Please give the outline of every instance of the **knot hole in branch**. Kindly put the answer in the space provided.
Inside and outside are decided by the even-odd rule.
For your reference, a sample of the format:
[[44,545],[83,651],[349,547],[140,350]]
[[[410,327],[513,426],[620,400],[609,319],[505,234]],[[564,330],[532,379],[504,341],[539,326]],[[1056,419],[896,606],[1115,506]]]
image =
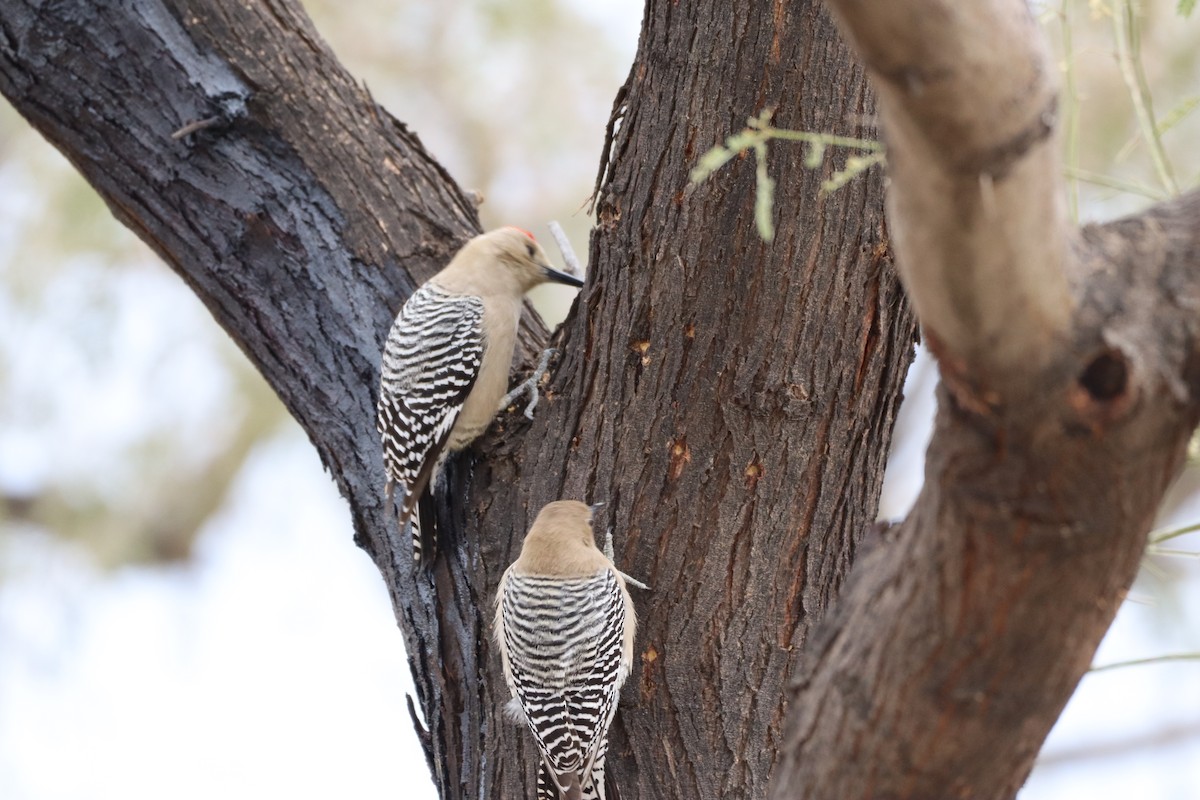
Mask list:
[[1094,357],[1079,376],[1078,382],[1095,402],[1108,403],[1120,397],[1126,390],[1129,380],[1127,363],[1123,354],[1114,350],[1105,350]]

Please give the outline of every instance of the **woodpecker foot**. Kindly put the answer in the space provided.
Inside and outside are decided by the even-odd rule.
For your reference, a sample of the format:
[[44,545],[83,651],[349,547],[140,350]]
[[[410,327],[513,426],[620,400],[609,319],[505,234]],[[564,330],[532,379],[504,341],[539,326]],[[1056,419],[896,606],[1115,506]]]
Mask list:
[[500,410],[506,409],[518,400],[522,395],[527,393],[531,400],[524,410],[524,416],[528,419],[533,420],[533,412],[539,400],[538,387],[543,377],[547,374],[550,361],[557,352],[556,348],[547,348],[543,353],[533,373],[529,378],[512,389],[501,401]]
[[610,562],[614,562],[614,568],[621,577],[628,583],[638,588],[648,591],[651,590],[649,586],[633,578],[615,567],[615,559],[614,555],[612,530],[611,527],[606,530],[603,552]]

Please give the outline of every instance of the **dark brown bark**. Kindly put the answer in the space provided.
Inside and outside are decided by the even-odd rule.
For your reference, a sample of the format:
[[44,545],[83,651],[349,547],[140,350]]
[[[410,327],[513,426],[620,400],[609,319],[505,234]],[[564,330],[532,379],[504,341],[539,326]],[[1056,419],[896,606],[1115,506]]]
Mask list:
[[[544,415],[549,430],[568,433],[529,440],[524,464],[566,466],[563,478],[547,488],[526,469],[518,473],[515,507],[533,508],[558,495],[606,501],[601,523],[614,526],[620,568],[649,582],[655,590],[635,596],[641,620],[634,672],[618,717],[611,756],[623,797],[735,798],[764,796],[781,729],[785,681],[810,629],[839,588],[860,534],[872,523],[899,392],[911,354],[914,328],[887,253],[878,173],[828,198],[818,191],[822,175],[802,168],[803,150],[786,146],[771,151],[770,169],[777,182],[778,229],[773,244],[764,244],[753,229],[754,165],[749,158],[694,189],[687,178],[699,155],[769,105],[779,126],[860,136],[872,110],[861,71],[852,65],[828,18],[818,5],[650,2],[599,201],[589,283],[579,310],[565,325],[566,356],[556,378],[563,399]],[[508,548],[483,554],[496,573],[515,555],[516,538]]]
[[[1076,338],[1067,354],[1042,375],[1035,389],[992,406],[941,388],[936,428],[928,456],[925,487],[911,515],[858,563],[845,595],[814,639],[795,689],[794,715],[773,797],[866,798],[1013,798],[1032,768],[1037,751],[1084,673],[1136,572],[1159,501],[1181,464],[1189,435],[1200,416],[1199,289],[1195,280],[1200,193],[1141,217],[1086,230],[1078,247]],[[853,761],[854,771],[830,768]]]
[[[308,434],[351,508],[356,540],[377,562],[395,604],[432,732],[428,751],[448,796],[460,796],[481,759],[460,740],[460,725],[476,740],[486,736],[493,707],[474,702],[460,719],[465,687],[453,677],[455,671],[475,675],[477,663],[455,655],[456,642],[468,650],[484,648],[481,624],[466,578],[458,572],[443,594],[467,600],[436,605],[428,585],[412,581],[405,557],[397,564],[382,499],[382,460],[373,421],[381,343],[399,306],[415,286],[435,272],[478,227],[474,207],[410,131],[375,104],[335,60],[296,3],[145,2],[141,3],[15,2],[0,5],[0,90],[90,180],[118,218],[149,243],[192,288],[266,378]],[[535,315],[527,315],[523,338],[526,353],[546,336]],[[453,765],[465,751],[471,761],[461,783]],[[436,668],[444,640],[446,673]]]

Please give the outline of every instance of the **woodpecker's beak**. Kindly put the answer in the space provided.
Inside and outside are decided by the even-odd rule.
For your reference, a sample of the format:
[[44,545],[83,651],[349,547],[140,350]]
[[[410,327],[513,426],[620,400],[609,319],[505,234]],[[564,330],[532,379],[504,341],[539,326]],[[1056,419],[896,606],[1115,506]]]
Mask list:
[[548,281],[564,284],[575,287],[582,287],[584,284],[583,280],[579,278],[544,265],[542,269],[544,277]]

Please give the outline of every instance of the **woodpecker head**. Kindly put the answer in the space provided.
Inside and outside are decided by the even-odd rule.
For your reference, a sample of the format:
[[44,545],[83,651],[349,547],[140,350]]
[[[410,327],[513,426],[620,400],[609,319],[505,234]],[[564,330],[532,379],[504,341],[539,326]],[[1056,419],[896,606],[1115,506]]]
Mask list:
[[453,269],[471,272],[470,279],[483,284],[485,288],[522,295],[530,289],[545,282],[555,282],[577,287],[584,285],[582,280],[552,267],[546,253],[529,232],[513,227],[505,227],[477,236],[467,243],[447,268],[447,273]]
[[552,502],[543,507],[526,536],[517,565],[522,571],[537,574],[559,574],[564,575],[591,574],[611,564],[596,545],[592,527],[592,508],[578,501],[565,500]]

